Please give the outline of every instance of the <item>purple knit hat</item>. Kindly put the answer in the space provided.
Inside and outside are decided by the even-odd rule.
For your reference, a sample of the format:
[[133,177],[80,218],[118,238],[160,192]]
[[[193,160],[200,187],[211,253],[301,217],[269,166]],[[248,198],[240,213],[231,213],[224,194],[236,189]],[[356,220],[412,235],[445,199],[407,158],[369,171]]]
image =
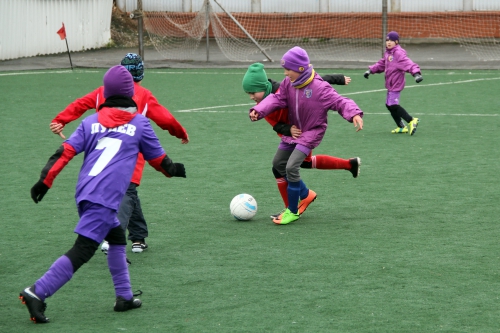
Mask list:
[[286,69],[294,71],[300,73],[304,72],[310,65],[310,61],[307,52],[303,49],[297,46],[295,46],[284,54],[281,60],[281,66]]
[[390,40],[395,42],[398,41],[399,41],[399,34],[397,32],[393,31],[392,31],[388,33],[386,37],[386,40]]
[[134,93],[134,87],[133,78],[129,71],[125,67],[121,65],[117,65],[110,68],[105,74],[103,79],[104,87],[104,99],[114,95],[118,95],[130,97],[133,97]]

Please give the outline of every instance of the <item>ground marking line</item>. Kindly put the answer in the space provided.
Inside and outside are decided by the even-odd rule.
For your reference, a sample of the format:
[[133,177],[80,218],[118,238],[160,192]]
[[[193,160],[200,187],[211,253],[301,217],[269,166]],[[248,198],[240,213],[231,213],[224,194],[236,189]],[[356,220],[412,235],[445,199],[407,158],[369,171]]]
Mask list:
[[[97,70],[93,70],[79,69],[71,70],[62,70],[34,72],[25,72],[3,73],[0,72],[0,76],[27,75],[32,74],[69,73],[97,73],[101,71]],[[223,75],[244,75],[245,71],[239,72],[197,72],[179,71],[171,72],[165,71],[161,71],[150,69],[147,73],[162,74],[185,74],[208,75],[220,74]],[[499,73],[493,69],[492,72],[477,72],[461,73],[452,71],[445,73],[423,73],[427,76],[441,76],[448,75],[446,76],[459,75],[496,75]],[[267,73],[273,75],[281,75],[284,73],[282,71],[278,72],[270,71],[268,69]],[[103,71],[106,69],[102,69]]]
[[[245,104],[236,104],[199,108],[174,111],[175,112],[183,113],[190,112],[210,112],[214,113],[219,112],[243,112],[241,111],[231,111],[213,110],[219,108],[242,106],[248,106],[255,105],[252,103],[247,103]],[[455,84],[469,83],[482,81],[499,80],[500,76],[495,78],[481,78],[451,82],[435,83],[419,85],[415,84],[415,85],[406,86],[405,88],[409,88],[433,86],[437,86]],[[65,70],[61,71],[39,72],[0,73],[0,76],[25,75],[33,74],[62,73],[72,73],[75,71],[69,70]],[[345,96],[386,91],[385,89],[378,89],[374,90],[347,93],[341,94]],[[452,116],[497,116],[497,114],[449,114]],[[184,74],[188,73],[191,74],[195,73],[202,74],[209,74],[204,72],[154,72],[152,73],[165,74],[173,73],[178,74]],[[437,116],[445,116],[445,114],[426,114],[424,115]],[[95,73],[99,71],[86,70],[81,72]],[[366,114],[379,115],[379,114],[386,115],[386,113],[364,113]],[[237,74],[235,73],[221,73],[224,74]],[[456,73],[452,72],[448,75]],[[461,72],[457,74],[463,75]],[[205,110],[210,110],[212,111],[203,111]]]
[[35,72],[26,72],[6,73],[1,73],[0,71],[0,76],[29,75],[47,74],[51,74],[55,73],[57,74],[78,73],[98,73],[101,71],[83,70],[85,71],[79,70],[75,71],[69,70],[59,70],[57,71],[53,71],[45,72],[47,71]]
[[[66,70],[31,72],[24,72],[2,73],[0,71],[0,76],[26,75],[35,74],[42,74],[59,73],[57,74],[66,73],[97,73],[101,71],[97,70],[89,70],[81,69],[71,70]],[[185,74],[208,75],[212,75],[216,74],[225,75],[244,75],[245,72],[236,72],[232,73],[226,72],[189,72],[183,71],[169,72],[159,71],[151,69],[147,73],[158,74]],[[464,73],[451,72],[445,73],[439,73],[434,74],[434,73],[425,74],[425,76],[441,76],[448,75],[446,76],[459,75],[496,75],[499,73],[495,72],[480,72],[472,73],[474,72]],[[267,73],[271,75],[282,75],[282,72],[277,73],[268,71]]]
[[[406,86],[405,88],[423,87],[432,86],[437,86],[454,84],[458,84],[476,82],[480,81],[499,80],[500,76],[495,78],[485,78],[466,80],[452,82],[436,83],[417,85]],[[204,110],[220,108],[240,106],[248,106],[255,105],[252,103],[248,103],[246,104],[239,104],[227,105],[208,107],[192,109],[173,111],[174,112],[199,112],[200,110]],[[352,95],[369,93],[386,91],[386,89],[375,89],[377,90],[372,90],[356,92],[341,94],[344,96]]]
[[[499,80],[500,76],[495,78],[484,78],[465,80],[452,82],[434,83],[419,85],[416,84],[414,85],[405,86],[405,89],[413,88],[417,87],[438,86],[454,84],[458,84],[476,82],[480,81]],[[378,90],[363,91],[359,92],[345,93],[341,95],[348,95],[361,94],[375,92],[386,91],[386,89],[376,89]]]
[[[416,115],[435,116],[470,116],[475,117],[473,116],[482,117],[495,117],[499,115],[500,114],[454,114],[434,113],[430,113],[432,114],[424,113],[412,113]],[[371,115],[386,115],[389,113],[372,113],[364,112],[364,114]]]
[[236,104],[219,106],[209,107],[200,108],[183,110],[173,111],[176,112],[189,112],[193,111],[206,110],[211,109],[228,107],[243,106],[254,105],[254,103],[248,103],[244,104]]
[[[495,117],[500,115],[500,114],[455,114],[433,113],[411,113],[416,115],[435,116],[446,116],[469,117]],[[175,111],[173,112],[192,113],[238,113],[243,114],[248,111],[236,110],[210,110],[198,109],[196,110],[191,110]],[[382,113],[364,112],[365,115],[381,115],[386,116],[390,113]]]
[[[165,71],[161,71],[150,69],[147,73],[162,74],[184,74],[188,75],[192,74],[199,75],[242,75],[242,77],[245,73],[245,71],[239,72],[199,72],[177,71],[173,72]],[[466,73],[452,72],[454,71],[443,73],[424,73],[424,77],[431,76],[444,76],[467,75],[498,75],[498,70],[491,70],[491,72],[470,72]],[[278,72],[274,72],[269,70],[267,70],[268,77],[276,75],[276,76],[281,75],[284,77],[282,71]],[[344,76],[353,77],[352,73]],[[342,73],[333,73],[337,75],[342,75]],[[360,78],[362,74],[361,72]]]
[[42,72],[27,72],[9,73],[0,73],[0,77],[1,76],[25,75],[34,74],[34,75],[38,74],[42,74],[59,73],[71,73],[71,70],[67,71],[60,71]]

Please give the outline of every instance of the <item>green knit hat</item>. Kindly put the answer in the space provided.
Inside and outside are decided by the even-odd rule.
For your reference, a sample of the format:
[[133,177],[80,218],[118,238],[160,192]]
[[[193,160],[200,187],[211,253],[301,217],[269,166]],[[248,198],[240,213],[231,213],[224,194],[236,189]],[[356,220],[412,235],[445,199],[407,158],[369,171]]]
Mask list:
[[264,69],[264,65],[261,63],[255,63],[250,65],[246,73],[243,78],[242,85],[244,91],[248,93],[265,92],[264,98],[271,93],[272,88],[272,84],[268,80],[266,73]]

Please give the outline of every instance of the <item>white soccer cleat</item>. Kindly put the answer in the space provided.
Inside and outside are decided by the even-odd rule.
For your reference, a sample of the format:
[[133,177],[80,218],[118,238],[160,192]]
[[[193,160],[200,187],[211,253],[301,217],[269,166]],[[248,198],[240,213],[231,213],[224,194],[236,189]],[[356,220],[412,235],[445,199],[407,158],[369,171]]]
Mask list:
[[101,250],[106,256],[109,249],[109,243],[107,241],[103,241],[102,245],[101,246]]

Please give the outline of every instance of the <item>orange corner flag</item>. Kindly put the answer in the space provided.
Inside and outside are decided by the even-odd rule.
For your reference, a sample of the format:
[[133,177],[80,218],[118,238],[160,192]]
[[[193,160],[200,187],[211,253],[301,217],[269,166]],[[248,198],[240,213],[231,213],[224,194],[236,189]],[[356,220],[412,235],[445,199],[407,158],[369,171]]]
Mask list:
[[64,23],[62,23],[62,27],[57,31],[57,33],[60,37],[61,40],[64,40],[66,37],[66,33]]

